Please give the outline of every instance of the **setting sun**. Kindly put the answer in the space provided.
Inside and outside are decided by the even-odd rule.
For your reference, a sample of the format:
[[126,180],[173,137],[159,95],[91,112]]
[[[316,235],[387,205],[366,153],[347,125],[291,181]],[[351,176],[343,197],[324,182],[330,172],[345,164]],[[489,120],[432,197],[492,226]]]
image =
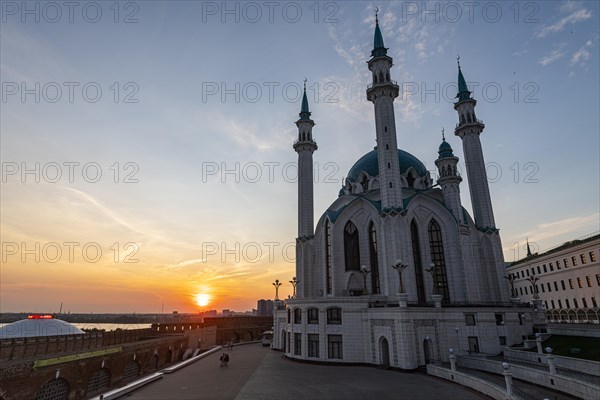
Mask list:
[[196,294],[195,299],[197,304],[202,307],[207,306],[210,302],[211,298],[209,294],[201,293],[200,294]]

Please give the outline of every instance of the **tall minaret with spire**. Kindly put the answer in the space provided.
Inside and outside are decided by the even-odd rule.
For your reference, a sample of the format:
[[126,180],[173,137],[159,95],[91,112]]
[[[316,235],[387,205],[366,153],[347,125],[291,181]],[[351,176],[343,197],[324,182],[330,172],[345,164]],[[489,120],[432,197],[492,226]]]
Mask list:
[[457,57],[458,67],[458,88],[457,101],[454,105],[454,109],[458,112],[459,122],[455,130],[455,135],[459,136],[462,140],[470,193],[476,227],[482,230],[496,230],[485,164],[483,153],[480,141],[480,134],[486,126],[482,122],[476,118],[475,111],[476,100],[471,97],[471,93],[468,89],[459,63],[460,57]]
[[368,62],[368,67],[372,74],[372,82],[366,91],[368,100],[374,103],[379,174],[379,179],[382,207],[382,212],[402,209],[401,182],[393,101],[399,94],[398,84],[390,79],[390,70],[393,65],[393,59],[387,55],[387,48],[385,48],[380,28],[379,29],[377,10],[376,15],[376,23],[374,39],[374,48],[371,53],[372,58]]
[[445,140],[444,129],[442,129],[442,141],[438,151],[439,156],[435,163],[438,168],[438,173],[439,177],[437,181],[442,189],[444,202],[445,206],[449,209],[460,224],[463,224],[463,219],[459,185],[462,179],[457,170],[458,158],[454,156],[452,146]]
[[313,152],[318,148],[316,143],[312,137],[312,129],[315,124],[311,117],[309,110],[306,92],[306,78],[304,84],[304,92],[302,102],[301,111],[299,114],[300,118],[296,123],[298,130],[298,137],[293,146],[294,150],[298,153],[298,240],[307,239],[314,236],[314,215],[313,192]]

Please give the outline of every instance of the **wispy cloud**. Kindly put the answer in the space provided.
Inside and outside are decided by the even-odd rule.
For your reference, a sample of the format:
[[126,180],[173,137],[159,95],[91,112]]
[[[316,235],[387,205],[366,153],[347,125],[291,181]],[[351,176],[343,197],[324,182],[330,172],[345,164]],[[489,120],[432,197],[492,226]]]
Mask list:
[[589,40],[577,50],[572,54],[569,65],[579,65],[583,67],[587,66],[587,62],[591,56],[590,49],[594,48],[594,43],[598,40],[599,36],[597,33],[593,38]]
[[538,63],[542,65],[542,66],[546,66],[551,64],[557,61],[565,56],[565,51],[559,49],[555,49],[549,54],[544,56],[538,60]]
[[567,25],[571,25],[592,18],[592,12],[585,8],[580,8],[579,2],[567,1],[560,9],[562,16],[559,20],[549,25],[545,24],[536,32],[535,36],[539,38],[544,38],[550,34],[562,31]]

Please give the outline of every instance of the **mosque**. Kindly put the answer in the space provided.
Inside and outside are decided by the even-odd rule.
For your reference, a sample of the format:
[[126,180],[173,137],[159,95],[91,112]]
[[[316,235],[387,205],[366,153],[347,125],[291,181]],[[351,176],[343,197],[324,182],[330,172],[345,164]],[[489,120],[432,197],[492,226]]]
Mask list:
[[376,147],[360,158],[350,169],[338,196],[314,225],[313,186],[313,154],[318,148],[312,130],[314,125],[305,91],[297,124],[298,136],[292,147],[298,154],[298,227],[296,269],[296,295],[275,310],[273,347],[284,351],[288,358],[321,362],[383,365],[401,369],[414,369],[435,360],[448,361],[449,348],[458,353],[499,354],[504,347],[519,343],[533,330],[534,313],[529,306],[510,296],[499,232],[495,222],[480,136],[486,126],[475,114],[476,100],[472,98],[459,64],[457,101],[453,104],[459,118],[454,134],[462,139],[473,217],[462,206],[460,187],[463,180],[457,169],[458,160],[450,143],[443,137],[435,162],[438,176],[433,178],[421,161],[397,145],[394,100],[399,94],[399,86],[391,77],[392,59],[388,53],[376,18],[373,50],[368,65],[373,77],[366,91],[367,99],[374,103]]

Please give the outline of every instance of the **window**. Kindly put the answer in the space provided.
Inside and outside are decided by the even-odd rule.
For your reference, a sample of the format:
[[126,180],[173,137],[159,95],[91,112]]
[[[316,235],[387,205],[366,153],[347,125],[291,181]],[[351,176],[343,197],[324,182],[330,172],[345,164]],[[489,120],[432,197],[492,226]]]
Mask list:
[[557,260],[556,263],[557,270],[560,270],[561,268],[560,264],[560,260]]
[[546,264],[543,264],[543,270],[545,274],[547,272],[547,268]]
[[590,251],[589,254],[590,260],[591,262],[595,262],[596,261],[596,257],[594,252],[592,251]]
[[308,334],[308,357],[313,357],[318,358],[319,356],[319,335],[317,334]]
[[350,221],[346,225],[344,231],[344,243],[345,263],[345,267],[346,271],[360,271],[360,261],[359,238],[359,234],[357,229],[355,225]]
[[325,257],[326,265],[326,285],[327,295],[332,293],[332,256],[331,233],[331,225],[328,219],[325,225],[325,239],[326,259]]
[[566,307],[567,309],[570,308],[570,304],[569,299],[565,299]]
[[378,257],[378,252],[377,235],[375,226],[372,221],[369,226],[369,244],[371,263],[371,276],[372,290],[372,294],[380,294],[379,278]]
[[300,324],[301,322],[301,309],[297,308],[295,308],[294,311],[294,324]]
[[496,325],[499,326],[504,325],[504,314],[502,313],[495,313],[495,317]]
[[588,287],[592,287],[592,281],[590,276],[586,276],[586,282]]
[[539,264],[537,267],[537,273],[540,274],[541,274],[541,270]]
[[589,307],[587,306],[587,302],[585,298],[582,298],[582,303],[584,308],[585,308]]
[[554,283],[554,290],[556,291],[560,290],[558,289],[558,285],[557,281],[552,282]]
[[526,273],[529,278],[530,275],[530,271],[528,270],[526,270]]
[[428,231],[429,235],[431,257],[432,263],[436,265],[435,272],[436,280],[438,285],[437,290],[438,294],[443,296],[442,301],[446,303],[450,303],[450,300],[446,270],[442,237],[441,230],[438,224],[435,220],[431,220]]
[[531,271],[531,275],[534,276],[535,276],[535,270],[532,266]]
[[499,340],[500,346],[506,346],[507,341],[506,340],[506,336],[499,336]]
[[343,359],[343,348],[342,335],[328,335],[328,358],[333,359]]
[[340,308],[331,308],[327,309],[327,324],[340,324],[342,323],[342,319],[341,310]]
[[527,286],[523,289],[525,289],[525,295],[528,295],[528,287]]
[[575,256],[573,256],[571,257],[572,263],[573,266],[577,266],[577,260]]
[[566,288],[564,280],[561,280],[561,282],[562,290],[566,290]]
[[544,308],[547,309],[548,309],[548,305],[547,300],[544,300]]
[[577,277],[577,281],[578,285],[579,288],[583,288],[582,280],[581,277]]
[[575,308],[579,308],[579,306],[576,298],[573,299],[574,307]]
[[411,235],[413,255],[417,293],[418,303],[425,303],[426,301],[424,285],[423,272],[421,261],[421,254],[419,244],[419,240],[418,229],[414,220],[411,223]]
[[287,311],[287,323],[291,323],[291,311],[289,308]]
[[319,322],[319,312],[317,308],[309,308],[307,311],[307,323],[310,324],[318,324]]
[[569,268],[569,264],[567,259],[565,259],[567,258],[563,259],[564,265],[565,268]]
[[547,265],[549,265],[550,272],[553,272],[554,270],[553,263],[551,262]]
[[294,354],[297,355],[301,355],[301,333],[294,333]]
[[469,353],[478,353],[479,351],[478,338],[474,336],[469,336],[468,339],[469,349]]
[[592,305],[595,309],[596,308],[598,307],[597,302],[595,297],[591,297]]
[[524,288],[520,287],[519,288],[520,295],[523,295],[523,289]]
[[549,282],[547,282],[547,288],[548,292],[552,292],[551,285],[551,283]]
[[597,285],[600,286],[600,274],[596,274],[596,277]]
[[[543,284],[539,285],[541,286],[541,289],[542,293],[545,293],[545,288]],[[537,290],[537,286],[536,284],[536,288]]]
[[585,254],[580,254],[581,263],[584,264],[586,264],[587,263]]
[[467,326],[474,326],[476,325],[475,314],[465,314],[465,322]]
[[574,289],[573,281],[572,279],[568,279],[570,289]]
[[554,300],[551,300],[551,303],[552,309],[555,309],[555,305]]
[[562,308],[562,302],[559,298],[557,301],[558,301],[558,305],[561,310]]

